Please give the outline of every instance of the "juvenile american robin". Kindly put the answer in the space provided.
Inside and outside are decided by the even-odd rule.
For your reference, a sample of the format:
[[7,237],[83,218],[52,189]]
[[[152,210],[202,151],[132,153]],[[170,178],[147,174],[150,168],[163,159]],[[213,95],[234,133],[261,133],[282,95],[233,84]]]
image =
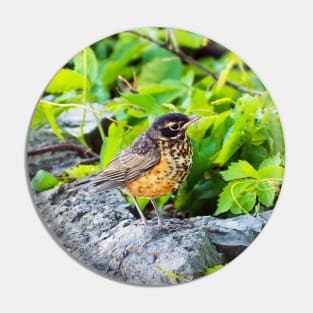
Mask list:
[[115,156],[105,169],[78,182],[74,186],[84,185],[86,184],[98,191],[104,191],[113,188],[117,188],[130,196],[133,200],[144,225],[146,225],[147,221],[139,206],[135,197],[140,197],[150,199],[158,218],[158,224],[161,228],[164,224],[156,204],[155,199],[175,191],[184,180],[190,172],[192,160],[192,146],[190,140],[186,134],[187,128],[200,117],[189,117],[180,113],[170,113],[162,116],[155,121],[147,130],[137,137],[131,145]]

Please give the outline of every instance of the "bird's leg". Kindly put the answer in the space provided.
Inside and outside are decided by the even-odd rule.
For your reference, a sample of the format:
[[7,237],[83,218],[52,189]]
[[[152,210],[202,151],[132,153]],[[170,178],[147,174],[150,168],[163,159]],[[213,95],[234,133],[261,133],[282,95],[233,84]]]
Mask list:
[[158,226],[161,227],[165,226],[165,224],[161,216],[158,208],[156,203],[154,199],[151,199],[151,202],[154,208],[158,218]]
[[130,195],[135,204],[137,210],[139,214],[144,225],[147,225],[147,221],[137,201],[135,197],[131,195]]

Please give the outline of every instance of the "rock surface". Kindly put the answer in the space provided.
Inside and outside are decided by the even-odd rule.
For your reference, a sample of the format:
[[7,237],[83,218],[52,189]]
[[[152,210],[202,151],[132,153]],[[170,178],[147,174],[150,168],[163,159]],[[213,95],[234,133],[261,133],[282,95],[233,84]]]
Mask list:
[[204,275],[207,268],[230,261],[245,249],[256,238],[270,215],[270,211],[257,219],[250,216],[241,216],[226,220],[210,217],[198,217],[186,219],[166,219],[167,227],[163,229],[159,229],[156,218],[149,221],[149,226],[142,225],[132,212],[132,208],[116,190],[91,195],[87,190],[81,190],[75,195],[69,195],[61,189],[55,189],[32,195],[41,218],[51,233],[70,255],[91,269],[106,277],[131,284],[157,286],[172,285],[193,280]]

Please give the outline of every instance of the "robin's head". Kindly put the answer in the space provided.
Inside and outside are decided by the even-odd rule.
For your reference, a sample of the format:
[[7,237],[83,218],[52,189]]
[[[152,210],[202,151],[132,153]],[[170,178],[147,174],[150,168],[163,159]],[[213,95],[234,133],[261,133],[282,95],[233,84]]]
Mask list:
[[158,138],[165,140],[169,140],[176,139],[184,137],[187,129],[191,124],[200,118],[199,116],[189,117],[180,113],[169,113],[164,115],[159,118],[152,124],[151,128],[158,133]]

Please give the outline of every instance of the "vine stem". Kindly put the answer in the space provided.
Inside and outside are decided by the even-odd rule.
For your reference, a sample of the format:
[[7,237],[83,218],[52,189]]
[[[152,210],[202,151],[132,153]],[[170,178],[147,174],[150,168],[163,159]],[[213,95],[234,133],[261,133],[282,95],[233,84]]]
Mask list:
[[80,127],[80,138],[82,142],[82,143],[86,148],[90,148],[89,147],[84,137],[84,129],[87,111],[87,73],[88,69],[87,58],[87,50],[86,48],[82,51],[83,61],[83,92],[82,96],[83,112],[82,119]]
[[[57,103],[49,101],[44,100],[40,100],[43,104],[47,104],[58,107],[68,107],[70,108],[75,107],[84,108],[84,105],[76,103],[65,104],[63,103]],[[104,117],[112,122],[117,123],[123,126],[124,127],[131,129],[133,128],[132,126],[121,122],[107,115],[104,116]],[[96,114],[100,123],[99,117],[98,116],[99,112],[106,112],[106,110],[94,110],[93,108],[87,107],[86,106],[86,110],[94,114],[95,116]]]
[[97,125],[100,135],[102,142],[104,142],[105,138],[105,136],[104,131],[99,118],[95,111],[96,110],[93,110],[92,106],[90,103],[90,108],[89,108],[92,113],[93,114],[96,121]]
[[[208,76],[212,77],[215,81],[218,81],[219,77],[219,75],[207,69],[207,68],[190,56],[185,54],[182,50],[175,46],[174,47],[170,45],[167,43],[163,43],[147,35],[141,33],[134,30],[127,31],[151,42],[167,50],[172,53],[178,57],[184,62],[192,65],[199,69],[201,71]],[[228,80],[226,80],[224,84],[241,92],[248,93],[255,95],[263,95],[264,92],[262,91],[246,88]]]

